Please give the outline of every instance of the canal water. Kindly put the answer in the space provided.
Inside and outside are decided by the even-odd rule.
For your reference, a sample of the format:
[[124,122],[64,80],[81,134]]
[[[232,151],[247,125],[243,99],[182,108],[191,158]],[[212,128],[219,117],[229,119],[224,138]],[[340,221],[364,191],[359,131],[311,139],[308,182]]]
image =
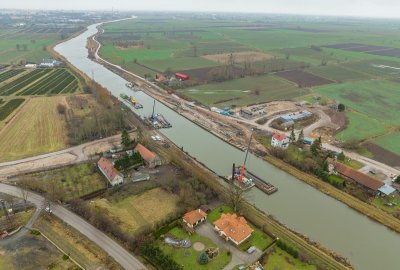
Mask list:
[[[289,227],[305,235],[349,259],[356,269],[369,270],[389,270],[400,269],[399,257],[400,245],[400,235],[375,222],[338,201],[313,188],[290,175],[259,159],[250,154],[246,165],[251,172],[267,180],[279,188],[278,192],[269,196],[254,188],[248,192],[248,200],[267,213],[272,215]],[[233,161],[239,165],[244,159],[244,153],[219,139],[163,105],[157,101],[156,106],[156,112],[161,113],[170,121],[173,127],[162,131],[165,136],[211,169],[221,175],[229,175]],[[55,50],[68,59],[72,64],[112,92],[117,98],[122,93],[136,97],[138,101],[143,104],[144,109],[137,111],[141,116],[150,116],[154,99],[141,92],[133,92],[125,87],[126,81],[97,63],[93,62],[87,58],[86,39],[97,32],[96,25],[88,26],[88,30],[77,37],[56,46]]]

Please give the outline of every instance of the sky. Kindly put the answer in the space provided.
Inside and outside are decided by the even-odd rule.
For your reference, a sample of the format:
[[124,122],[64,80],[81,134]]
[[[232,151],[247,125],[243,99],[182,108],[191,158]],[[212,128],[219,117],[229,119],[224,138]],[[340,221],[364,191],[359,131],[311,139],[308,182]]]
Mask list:
[[370,17],[393,18],[400,18],[400,0],[193,0],[107,0],[8,0],[0,0],[0,8],[34,9],[103,10],[112,10],[110,9],[125,11],[134,10],[173,11],[199,11],[222,12],[246,12],[269,13],[292,14],[325,15],[329,15]]

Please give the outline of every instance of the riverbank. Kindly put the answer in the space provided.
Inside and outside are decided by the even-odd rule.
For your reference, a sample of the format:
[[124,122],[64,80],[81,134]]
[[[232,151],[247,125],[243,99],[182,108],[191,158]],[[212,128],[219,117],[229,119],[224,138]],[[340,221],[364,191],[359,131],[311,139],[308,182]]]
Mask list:
[[[192,122],[229,144],[243,151],[248,147],[244,139],[249,137],[248,132],[241,141],[238,136],[226,136],[230,130],[224,130],[223,124],[228,124],[237,128],[238,124],[232,122],[227,117],[215,120],[209,112],[204,118],[205,111],[193,108],[185,109],[185,105],[183,100],[172,99],[171,95],[165,90],[130,72],[119,66],[114,65],[101,58],[98,54],[101,45],[96,39],[96,35],[89,37],[97,44],[95,57],[97,62],[113,72],[129,81],[133,81],[145,89],[147,94]],[[317,189],[327,195],[347,205],[357,211],[363,214],[393,230],[400,233],[400,220],[392,216],[373,206],[363,202],[349,194],[337,189],[334,187],[309,174],[300,171],[278,159],[271,156],[264,156],[265,160],[276,167],[292,175],[298,179]],[[211,123],[217,121],[223,121],[225,122],[216,126]],[[255,145],[251,148],[261,150],[259,145]],[[264,158],[258,154],[253,149],[252,153],[261,158]],[[156,88],[157,92],[152,88]]]
[[386,213],[372,205],[366,203],[345,192],[338,189],[327,183],[326,183],[314,176],[301,171],[288,164],[281,160],[271,156],[267,156],[263,158],[271,164],[280,169],[292,175],[298,179],[306,183],[324,193],[344,203],[355,210],[365,215],[373,220],[382,224],[400,234],[400,220]]

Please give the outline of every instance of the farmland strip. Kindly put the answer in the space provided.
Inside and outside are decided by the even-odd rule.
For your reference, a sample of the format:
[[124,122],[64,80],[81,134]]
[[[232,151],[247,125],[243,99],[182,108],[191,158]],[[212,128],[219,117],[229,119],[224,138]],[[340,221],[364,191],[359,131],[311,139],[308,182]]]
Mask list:
[[5,119],[18,107],[26,100],[20,98],[19,99],[15,99],[11,100],[4,105],[0,107],[0,121],[4,120]]
[[42,88],[44,88],[55,79],[56,79],[64,73],[64,70],[57,70],[53,72],[49,75],[50,76],[45,77],[33,84],[29,87],[23,91],[18,93],[17,95],[34,95],[36,92],[41,91]]
[[9,70],[4,72],[0,74],[0,83],[1,83],[21,73],[25,71],[24,69],[12,69],[14,70]]
[[44,69],[37,69],[23,76],[0,88],[0,95],[10,95],[24,88],[33,82],[50,72],[52,70]]

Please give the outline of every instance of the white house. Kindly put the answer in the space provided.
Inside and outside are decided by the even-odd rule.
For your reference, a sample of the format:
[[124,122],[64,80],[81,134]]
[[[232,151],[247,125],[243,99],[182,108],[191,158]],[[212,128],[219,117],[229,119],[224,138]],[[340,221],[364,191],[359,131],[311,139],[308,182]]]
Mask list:
[[272,137],[271,144],[273,147],[277,147],[285,149],[289,146],[289,139],[285,134],[275,133]]
[[104,157],[102,157],[98,162],[98,166],[100,170],[107,179],[112,186],[113,186],[124,183],[123,182],[123,178],[120,172],[116,169],[111,161]]

